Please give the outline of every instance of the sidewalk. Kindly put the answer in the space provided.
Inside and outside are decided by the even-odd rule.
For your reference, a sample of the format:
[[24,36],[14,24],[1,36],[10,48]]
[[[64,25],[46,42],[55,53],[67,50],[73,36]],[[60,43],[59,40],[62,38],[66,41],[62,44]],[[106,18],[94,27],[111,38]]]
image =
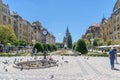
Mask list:
[[[59,64],[58,68],[57,66],[55,67],[43,69],[33,69],[20,71],[19,69],[16,69],[12,67],[13,63],[11,62],[13,62],[15,58],[20,59],[27,60],[32,58],[30,57],[10,57],[8,58],[0,57],[0,80],[31,80],[62,80],[119,80],[120,78],[120,71],[115,70],[111,70],[109,62],[109,58],[105,57],[89,57],[88,59],[83,56],[73,57],[75,56],[64,56],[64,58],[63,60],[61,56],[53,56],[54,59],[59,60]],[[8,69],[8,72],[5,71],[3,61],[6,61],[4,60],[9,60],[9,64],[6,68]],[[120,69],[120,64],[115,64],[115,68]],[[120,57],[118,57],[118,61],[120,61]],[[51,77],[52,74],[52,79]]]

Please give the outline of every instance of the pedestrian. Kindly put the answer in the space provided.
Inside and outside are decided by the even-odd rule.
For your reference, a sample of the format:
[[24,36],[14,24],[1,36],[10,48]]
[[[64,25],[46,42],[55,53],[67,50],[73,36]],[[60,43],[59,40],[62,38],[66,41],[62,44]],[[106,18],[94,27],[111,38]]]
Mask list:
[[51,79],[54,78],[54,75],[51,75]]
[[9,71],[7,70],[9,69],[5,69],[5,72]]
[[102,54],[104,52],[104,48],[101,48]]
[[115,61],[116,59],[116,64],[118,64],[117,55],[118,57],[117,53],[117,49],[116,48],[114,49],[116,52],[116,57]]
[[116,60],[117,55],[116,54],[115,47],[111,49],[109,53],[110,63],[112,71],[113,69],[114,71],[114,60]]
[[20,69],[22,72],[23,68],[23,67],[22,64]]
[[34,52],[35,57],[37,54],[37,49],[35,47]]

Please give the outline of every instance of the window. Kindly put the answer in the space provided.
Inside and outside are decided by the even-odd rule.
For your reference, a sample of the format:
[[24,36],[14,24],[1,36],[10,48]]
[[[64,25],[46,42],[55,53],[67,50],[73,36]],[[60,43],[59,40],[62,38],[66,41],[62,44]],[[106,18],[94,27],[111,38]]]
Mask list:
[[116,23],[116,19],[114,19],[114,23]]
[[10,20],[9,18],[8,23],[11,24],[11,19]]
[[7,22],[6,21],[6,16],[3,15],[3,21]]
[[117,16],[117,22],[119,22],[119,16]]
[[116,31],[116,27],[114,25],[114,31]]

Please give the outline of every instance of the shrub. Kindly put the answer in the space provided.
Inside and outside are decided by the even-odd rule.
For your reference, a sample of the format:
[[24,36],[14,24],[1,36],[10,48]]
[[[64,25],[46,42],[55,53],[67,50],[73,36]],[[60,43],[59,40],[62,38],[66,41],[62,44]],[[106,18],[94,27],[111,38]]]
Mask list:
[[33,51],[36,47],[37,51],[38,52],[43,52],[44,50],[43,45],[40,43],[36,43],[33,49]]
[[76,51],[80,52],[82,54],[87,54],[88,52],[86,44],[84,40],[83,39],[79,39],[77,42],[76,49]]
[[48,51],[48,49],[47,44],[43,44],[44,51]]
[[52,52],[50,51],[52,51],[50,44],[47,44],[48,51]]

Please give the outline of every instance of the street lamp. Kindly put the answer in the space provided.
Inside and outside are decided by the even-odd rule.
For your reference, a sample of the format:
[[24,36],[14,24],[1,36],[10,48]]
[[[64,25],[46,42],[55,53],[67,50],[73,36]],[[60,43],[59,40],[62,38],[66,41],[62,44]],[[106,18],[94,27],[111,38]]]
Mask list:
[[[33,39],[32,41],[33,47],[34,48],[36,42],[37,41]],[[31,56],[32,55],[36,55],[35,50],[33,48]]]
[[32,42],[34,46],[36,41],[36,40],[33,39]]
[[12,44],[8,43],[7,44],[7,52],[11,51],[10,50],[10,45]]
[[91,43],[92,50],[93,52],[93,45],[94,39],[92,38],[90,39]]
[[[48,32],[45,28],[42,33],[43,35],[43,43],[46,44],[46,37],[48,33]],[[46,59],[46,50],[44,48],[44,59]]]

